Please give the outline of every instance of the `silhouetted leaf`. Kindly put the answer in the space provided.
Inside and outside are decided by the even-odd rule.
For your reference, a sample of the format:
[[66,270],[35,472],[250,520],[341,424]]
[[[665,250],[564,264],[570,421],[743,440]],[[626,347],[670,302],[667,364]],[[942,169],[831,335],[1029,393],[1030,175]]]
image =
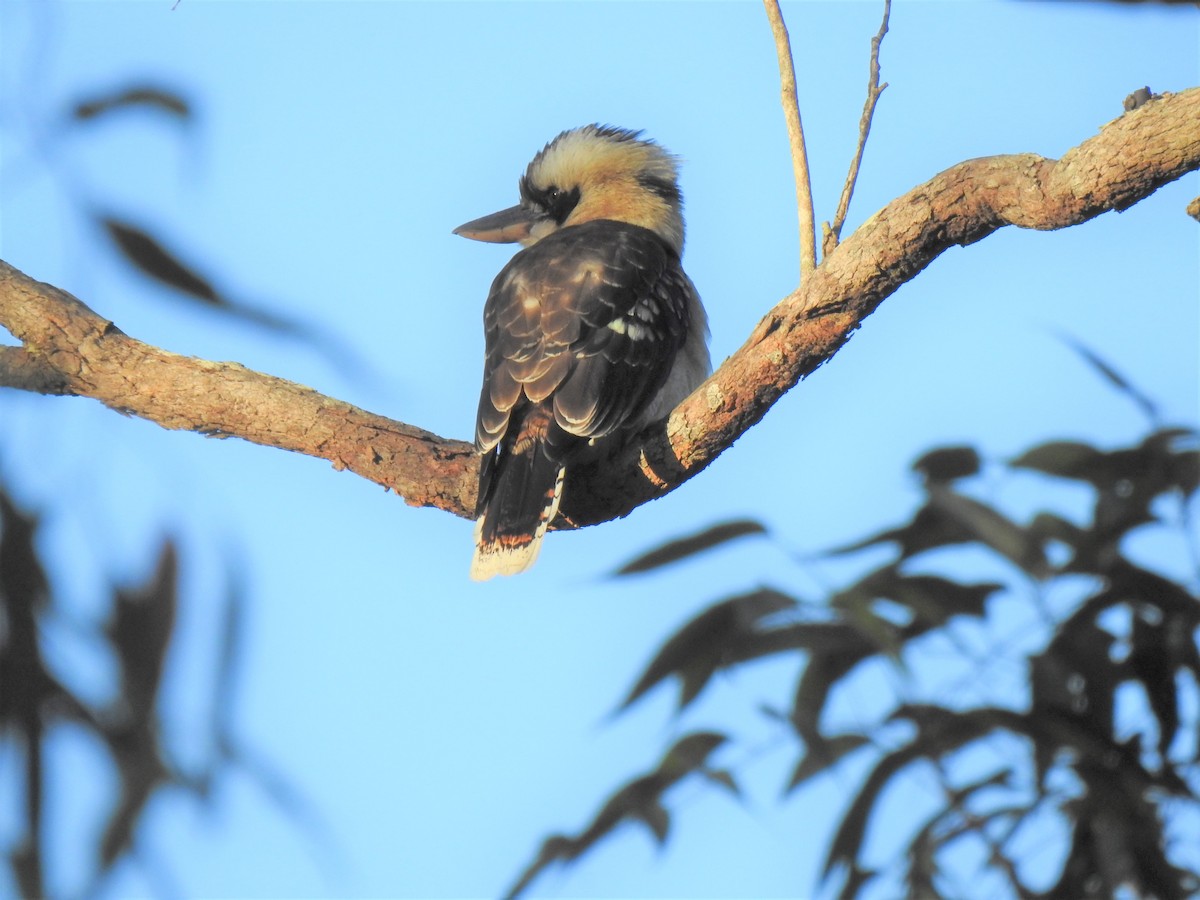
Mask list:
[[[998,583],[960,584],[938,576],[905,574],[895,565],[888,565],[868,574],[859,581],[836,593],[829,599],[829,605],[843,614],[844,621],[854,626],[880,650],[897,660],[905,643],[958,615],[983,616],[986,599],[1004,586]],[[880,600],[888,600],[905,608],[911,615],[908,623],[897,623],[876,611],[875,604]]]
[[148,721],[153,714],[170,641],[173,634],[177,607],[177,553],[173,542],[168,539],[163,542],[155,572],[143,586],[115,591],[112,613],[106,629],[121,666],[122,686],[121,694],[134,721]]
[[790,792],[809,779],[838,764],[845,756],[871,742],[865,735],[849,733],[836,735],[814,741],[809,741],[785,789],[785,793]]
[[103,736],[117,766],[120,785],[120,792],[117,802],[108,817],[100,843],[100,859],[103,870],[110,869],[121,856],[132,849],[135,831],[148,802],[159,788],[172,782],[172,776],[161,754],[154,724],[147,720],[127,720],[109,726]]
[[936,760],[970,743],[984,739],[997,730],[1007,730],[1020,734],[1027,733],[1028,727],[1023,716],[1008,710],[986,707],[957,711],[921,704],[911,704],[899,707],[890,720],[909,720],[917,726],[917,733],[908,744],[884,756],[876,765],[860,787],[843,816],[827,854],[823,878],[827,879],[838,865],[854,867],[859,856],[869,819],[879,796],[898,773],[917,760]]
[[125,258],[144,274],[168,286],[200,300],[209,305],[219,307],[227,303],[207,279],[185,264],[158,239],[138,227],[111,217],[101,217],[100,222]]
[[11,858],[20,891],[27,896],[44,896],[45,890],[42,845],[45,777],[44,716],[48,704],[61,689],[46,669],[41,654],[37,615],[49,602],[48,582],[34,543],[38,516],[21,512],[5,491],[0,490],[0,736],[14,735],[23,759],[22,785],[23,803],[17,801],[24,819],[20,827],[27,837]]
[[868,824],[877,796],[899,771],[922,755],[916,748],[909,746],[889,754],[877,764],[859,790],[844,813],[828,850],[823,870],[823,879],[827,880],[839,865],[853,871],[856,866]]
[[[120,672],[119,692],[107,707],[95,712],[56,679],[44,662],[41,648],[43,619],[56,614],[50,587],[34,541],[38,518],[20,511],[0,485],[0,728],[14,741],[25,770],[9,773],[18,785],[13,810],[23,801],[24,821],[15,826],[28,837],[8,854],[14,883],[24,896],[46,896],[42,880],[44,787],[55,775],[51,725],[68,719],[96,738],[110,754],[118,783],[98,813],[100,829],[89,829],[95,839],[78,851],[91,861],[90,885],[79,892],[82,897],[98,895],[108,874],[135,846],[135,837],[152,800],[165,787],[180,787],[201,793],[212,780],[206,773],[194,778],[182,776],[161,743],[164,724],[158,701],[165,661],[175,624],[178,561],[174,542],[163,541],[154,572],[142,584],[114,589],[111,611],[97,642],[106,660]],[[235,744],[229,730],[233,659],[239,628],[240,597],[231,589],[220,666],[212,736],[203,736],[201,744],[211,744],[222,761],[239,764],[287,813],[311,826],[313,818],[286,784],[270,768]],[[328,833],[317,835],[319,846],[328,845]]]
[[1119,558],[1111,573],[1109,588],[1101,594],[1110,600],[1110,606],[1126,602],[1133,614],[1127,668],[1144,688],[1147,699],[1158,723],[1160,755],[1166,760],[1168,749],[1178,732],[1181,700],[1176,679],[1180,672],[1189,672],[1200,682],[1200,649],[1195,636],[1200,628],[1200,598],[1173,582]]
[[1075,441],[1052,441],[1034,447],[1010,461],[1011,466],[1030,469],[1055,476],[1079,480],[1092,480],[1091,473],[1095,472],[1104,461],[1104,454],[1090,445]]
[[[899,876],[914,895],[934,894],[944,886],[948,847],[973,834],[1017,894],[1028,896],[1108,896],[1120,889],[1146,896],[1178,898],[1200,890],[1200,880],[1171,863],[1164,800],[1194,797],[1194,770],[1182,755],[1200,756],[1193,735],[1181,740],[1185,727],[1195,728],[1194,703],[1180,703],[1181,672],[1200,680],[1200,600],[1186,586],[1133,563],[1121,553],[1125,533],[1160,514],[1157,497],[1194,494],[1200,484],[1200,438],[1193,429],[1171,428],[1153,432],[1135,446],[1106,451],[1078,442],[1048,442],[1017,457],[1012,464],[1096,488],[1093,520],[1081,526],[1053,509],[1035,510],[1030,526],[1022,526],[992,506],[952,489],[954,481],[979,472],[979,456],[970,448],[944,448],[925,455],[913,465],[923,475],[928,499],[907,523],[837,549],[834,554],[894,543],[899,557],[829,596],[826,613],[794,600],[739,617],[735,597],[698,615],[662,648],[627,703],[671,675],[681,678],[682,707],[721,669],[774,653],[795,652],[804,660],[788,720],[806,745],[787,786],[788,791],[837,766],[862,746],[888,744],[905,733],[892,723],[912,723],[907,741],[878,758],[846,808],[825,859],[823,881],[845,874],[838,896],[852,897],[879,872],[867,866],[864,851],[883,795],[916,764],[938,763],[946,801],[915,828]],[[912,641],[941,630],[956,616],[986,617],[988,601],[1001,591],[1018,603],[1027,581],[973,583],[937,574],[908,574],[909,561],[924,551],[971,543],[992,558],[1008,560],[1040,582],[1035,588],[1045,645],[1041,652],[1016,651],[1030,668],[1029,711],[951,702],[902,705],[882,725],[828,736],[821,724],[830,699],[868,659],[911,660]],[[1066,817],[1076,840],[1059,886],[1043,895],[1028,886],[1009,842],[1037,814]],[[1135,723],[1116,734],[1116,696],[1133,678],[1145,691],[1158,726]],[[986,743],[1003,768],[956,787],[951,782],[981,754],[963,751]],[[665,761],[639,784],[659,796],[670,781]],[[1122,654],[1113,631],[1132,612],[1128,654]],[[699,765],[691,771],[725,786],[724,770]],[[774,721],[785,717],[772,702],[758,705]],[[956,572],[951,556],[924,561]],[[992,740],[1001,731],[1018,739],[1001,746]],[[1028,784],[1029,756],[1037,776],[1031,792]],[[1145,750],[1151,734],[1157,734],[1157,754]],[[1010,763],[1008,746],[1023,746]],[[954,644],[963,657],[976,651]]]
[[922,476],[927,483],[947,484],[955,480],[977,474],[982,466],[977,450],[969,446],[951,447],[937,448],[922,455],[912,464],[912,468]]
[[631,781],[614,793],[604,805],[587,828],[576,836],[554,835],[545,840],[538,855],[505,896],[512,898],[519,896],[545,868],[556,862],[570,862],[586,852],[623,822],[630,821],[639,822],[649,828],[658,844],[663,844],[668,836],[670,816],[661,799],[665,791],[687,776],[699,771],[711,778],[713,773],[706,768],[707,759],[727,738],[718,732],[697,732],[683,736],[665,753],[655,770]]
[[1180,490],[1186,495],[1193,493],[1200,482],[1200,453],[1195,448],[1179,445],[1196,441],[1196,432],[1190,429],[1172,428],[1157,431],[1149,435],[1136,447],[1111,451],[1102,451],[1085,444],[1069,441],[1058,441],[1042,444],[1018,456],[1009,464],[1055,476],[1089,483],[1099,492],[1095,522],[1107,538],[1114,538],[1127,530],[1151,519],[1149,505],[1156,496],[1171,490]]
[[898,546],[900,561],[928,550],[964,542],[971,539],[969,535],[928,505],[919,510],[907,525],[879,532],[867,538],[828,550],[827,555],[844,555],[883,544],[894,543]]
[[174,630],[177,603],[177,556],[174,542],[168,539],[163,542],[154,572],[142,586],[115,589],[111,616],[104,629],[120,666],[121,680],[120,702],[107,718],[102,736],[116,765],[120,783],[120,795],[107,820],[100,842],[101,872],[110,869],[121,856],[133,849],[134,833],[151,798],[162,787],[177,781],[159,746],[159,722],[156,708],[167,652]]
[[9,858],[21,896],[28,897],[44,897],[46,893],[42,869],[42,855],[40,851],[41,845],[37,839],[30,839],[15,847],[9,853]]
[[[1083,728],[1101,735],[1112,733],[1115,690],[1121,679],[1121,672],[1110,656],[1114,637],[1096,624],[1096,614],[1086,605],[1058,626],[1054,636],[1043,652],[1030,657],[1031,710],[1035,717],[1075,720]],[[1044,777],[1061,746],[1052,740],[1034,744],[1035,761],[1040,776]]]
[[1115,556],[1106,573],[1110,585],[1104,595],[1112,597],[1114,602],[1120,600],[1134,600],[1154,603],[1170,615],[1180,615],[1187,621],[1192,621],[1200,612],[1200,599],[1183,586],[1154,572],[1134,564],[1122,556]]
[[887,543],[897,543],[902,561],[929,550],[964,543],[979,542],[997,551],[1037,578],[1043,576],[1049,571],[1044,552],[1035,535],[1015,524],[998,512],[979,502],[938,484],[930,484],[928,501],[907,525],[883,531],[863,540],[828,551],[829,555],[840,555]]
[[823,740],[819,728],[820,719],[829,695],[843,677],[879,650],[854,627],[839,623],[827,628],[829,635],[841,640],[822,642],[813,648],[798,681],[791,716],[792,723],[798,734],[810,745]]
[[39,521],[36,515],[23,513],[11,499],[6,491],[0,488],[0,595],[6,608],[19,606],[32,615],[34,611],[44,608],[49,598],[49,584],[33,540]]
[[1070,547],[1076,547],[1086,538],[1087,532],[1078,526],[1057,514],[1046,512],[1037,513],[1029,528],[1030,535],[1044,545],[1049,541],[1058,541]]
[[1143,491],[1151,497],[1177,489],[1186,497],[1191,497],[1200,485],[1200,433],[1193,429],[1183,428],[1165,428],[1150,434],[1134,452],[1138,462],[1148,470],[1144,482],[1140,482]]
[[846,871],[845,882],[838,894],[839,900],[853,900],[861,896],[862,888],[873,878],[878,874],[878,870],[860,866],[856,863],[845,867]]
[[142,84],[128,87],[121,90],[99,95],[76,103],[72,110],[72,117],[80,121],[87,121],[117,111],[132,109],[144,109],[162,113],[185,122],[191,117],[191,106],[182,95],[172,90],[150,84]]
[[[892,581],[879,595],[911,609],[915,620],[923,626],[922,630],[940,627],[956,616],[984,617],[986,602],[994,593],[1004,589],[1004,585],[996,582],[974,583],[962,583],[934,575],[905,575]],[[905,638],[914,636],[906,630]]]
[[212,697],[211,724],[213,734],[221,741],[227,741],[232,733],[233,708],[235,699],[234,691],[244,636],[246,596],[242,574],[238,568],[233,568],[229,576],[221,622],[215,682]]
[[1076,352],[1102,376],[1120,392],[1124,394],[1140,408],[1150,422],[1156,422],[1160,419],[1157,406],[1148,396],[1139,390],[1126,378],[1094,351],[1073,337],[1060,334],[1059,338]]
[[186,263],[162,241],[143,229],[115,218],[102,216],[97,219],[123,256],[143,274],[201,303],[203,307],[299,341],[310,346],[327,357],[344,375],[361,378],[369,372],[369,368],[354,350],[328,331],[235,299],[215,287],[211,280]]
[[707,780],[724,788],[736,797],[741,798],[741,791],[733,774],[728,769],[710,769],[704,768],[699,771]]
[[1095,855],[1095,848],[1092,844],[1090,829],[1074,815],[1069,815],[1068,819],[1072,833],[1072,845],[1067,855],[1063,870],[1058,881],[1048,894],[1051,898],[1087,897],[1100,896],[1099,890],[1102,886],[1096,873],[1099,867]]
[[665,777],[676,780],[704,766],[709,756],[729,739],[722,733],[709,731],[702,731],[687,735],[677,741],[665,754],[659,767],[659,772]]
[[878,614],[874,607],[874,598],[868,594],[853,590],[840,592],[832,598],[831,603],[836,603],[842,621],[855,629],[869,642],[875,652],[883,653],[899,666],[903,666],[901,655],[903,640],[900,626],[896,625],[889,617]]
[[669,833],[670,819],[669,812],[661,804],[649,803],[638,808],[634,814],[635,818],[643,822],[651,831],[660,847],[665,844]]
[[91,712],[48,669],[43,658],[39,619],[51,606],[50,585],[34,539],[41,519],[36,513],[22,511],[0,486],[0,732],[7,726],[27,736],[44,722],[57,717],[91,726],[95,723]]
[[995,510],[973,499],[946,489],[934,487],[930,491],[930,504],[963,528],[970,538],[994,550],[1014,563],[1035,578],[1045,577],[1049,568],[1043,547],[1030,531],[1017,525]]
[[1132,896],[1174,900],[1193,898],[1200,881],[1195,872],[1186,871],[1174,865],[1167,856],[1159,807],[1150,800],[1143,784],[1126,782],[1119,774],[1115,777],[1108,766],[1098,765],[1085,772],[1086,791],[1066,804],[1063,810],[1073,827],[1072,846],[1058,884],[1052,890],[1073,891],[1082,888],[1082,892],[1057,894],[1053,896],[1119,896],[1126,892]]
[[1175,680],[1176,658],[1172,645],[1177,641],[1185,641],[1194,645],[1190,632],[1182,629],[1173,635],[1175,620],[1166,618],[1160,608],[1147,604],[1135,606],[1127,665],[1145,689],[1148,701],[1157,719],[1159,732],[1158,751],[1164,757],[1178,730],[1179,714]]
[[681,680],[680,709],[691,703],[718,669],[732,661],[742,661],[731,654],[741,642],[752,639],[762,619],[796,606],[795,599],[771,589],[764,588],[720,602],[701,613],[666,642],[633,688],[620,708],[625,709],[658,684],[674,674]]
[[744,536],[756,534],[766,534],[767,528],[755,520],[741,519],[713,525],[693,534],[673,540],[636,557],[623,565],[614,572],[612,576],[617,577],[649,571],[701,553],[720,545]]
[[[1190,497],[1195,494],[1200,486],[1200,450],[1194,449],[1182,449],[1173,453],[1168,465],[1167,479],[1170,484],[1182,491],[1185,497]],[[1194,440],[1196,436],[1194,432],[1188,436]]]

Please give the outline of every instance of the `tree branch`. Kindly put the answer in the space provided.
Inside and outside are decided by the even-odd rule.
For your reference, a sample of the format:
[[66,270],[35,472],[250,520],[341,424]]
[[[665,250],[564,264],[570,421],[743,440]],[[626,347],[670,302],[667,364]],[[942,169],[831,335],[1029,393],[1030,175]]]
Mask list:
[[67,378],[60,372],[39,356],[22,347],[0,346],[0,387],[9,387],[36,393],[51,395],[69,395],[74,393],[71,389]]
[[876,104],[887,83],[880,84],[879,54],[882,41],[888,30],[891,0],[884,0],[884,9],[881,27],[871,42],[868,91],[860,121],[857,147],[839,201],[832,225],[826,224],[824,229],[822,255],[827,257],[838,244],[858,175]]
[[[1188,172],[1200,168],[1200,87],[1151,101],[1113,121],[1055,162],[1032,153],[976,159],[954,166],[884,207],[834,250],[799,288],[772,309],[733,357],[669,416],[605,459],[575,467],[568,477],[559,527],[590,525],[616,518],[673,489],[701,471],[765,414],[781,395],[831,357],[878,305],[950,247],[975,243],[1006,224],[1048,231],[1082,223],[1104,212],[1125,209]],[[165,352],[134,340],[69,295],[0,263],[0,321],[25,347],[0,349],[0,385],[92,397],[111,407],[174,428],[242,439],[320,457],[398,492],[411,504],[433,506],[470,518],[474,511],[477,465],[471,446],[372,414],[302,386],[227,363],[215,363]]]
[[788,32],[777,0],[763,0],[775,42],[781,81],[781,101],[786,121],[793,164],[797,201],[801,279],[802,283],[815,268],[816,256],[815,214],[805,140],[799,109],[793,59]]
[[784,393],[834,355],[877,305],[951,247],[973,244],[1005,225],[1049,231],[1083,223],[1106,211],[1126,209],[1168,183],[1200,167],[1200,87],[1165,96],[1104,125],[1099,133],[1054,161],[1031,153],[968,160],[947,170],[895,200],[873,215],[827,257],[804,284],[770,311],[741,348],[663,422],[649,427],[631,446],[592,471],[571,472],[560,511],[576,525],[594,524],[621,516],[693,478],[759,420]]
[[118,411],[154,421],[165,428],[189,430],[216,437],[235,437],[328,460],[338,469],[348,469],[401,495],[413,505],[433,505],[464,515],[473,510],[478,466],[471,444],[447,440],[420,429],[366,412],[295,383],[256,372],[235,363],[220,363],[169,353],[131,338],[65,291],[38,282],[0,261],[0,321],[25,347],[5,347],[0,355],[0,386],[90,397]]

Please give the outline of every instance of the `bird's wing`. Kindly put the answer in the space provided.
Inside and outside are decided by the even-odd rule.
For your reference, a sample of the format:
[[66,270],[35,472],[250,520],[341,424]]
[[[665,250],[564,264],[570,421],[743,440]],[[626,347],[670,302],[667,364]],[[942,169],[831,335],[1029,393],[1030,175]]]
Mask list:
[[551,403],[557,427],[579,438],[598,438],[639,419],[665,380],[673,360],[687,335],[689,300],[693,289],[675,256],[653,231],[605,219],[563,229],[519,253],[494,281],[485,309],[486,361],[476,429],[476,447],[486,452],[502,440],[514,409],[524,402]]

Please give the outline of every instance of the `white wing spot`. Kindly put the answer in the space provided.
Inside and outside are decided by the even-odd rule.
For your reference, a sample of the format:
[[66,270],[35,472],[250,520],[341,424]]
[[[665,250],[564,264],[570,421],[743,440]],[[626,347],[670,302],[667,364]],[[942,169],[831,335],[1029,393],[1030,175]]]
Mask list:
[[653,330],[649,327],[633,320],[624,318],[617,318],[606,326],[618,334],[625,335],[634,342],[654,335]]
[[635,322],[628,322],[626,326],[628,337],[635,341],[643,339],[650,334],[650,330],[644,326]]
[[635,316],[646,323],[652,322],[659,313],[658,305],[652,300],[647,299],[640,302],[634,309]]

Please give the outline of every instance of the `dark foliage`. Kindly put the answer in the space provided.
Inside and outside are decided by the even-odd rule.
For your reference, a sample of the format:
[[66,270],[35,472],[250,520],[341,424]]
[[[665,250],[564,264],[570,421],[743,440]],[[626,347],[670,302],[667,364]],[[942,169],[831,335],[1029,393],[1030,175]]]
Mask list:
[[206,740],[210,758],[199,768],[188,771],[176,762],[164,729],[161,695],[176,621],[179,558],[177,546],[169,537],[162,540],[155,569],[140,585],[109,587],[108,620],[88,628],[88,643],[111,661],[119,679],[111,698],[98,702],[53,669],[47,653],[46,635],[71,616],[55,594],[36,540],[39,516],[18,506],[0,484],[0,751],[15,749],[24,766],[4,769],[4,793],[24,798],[20,838],[4,851],[21,896],[40,897],[69,893],[46,881],[47,845],[55,839],[46,820],[46,788],[58,775],[47,749],[64,725],[84,734],[107,754],[117,775],[118,791],[103,814],[104,824],[96,847],[72,849],[95,860],[85,894],[95,893],[119,861],[136,850],[138,830],[153,797],[173,789],[201,804],[212,802],[217,781],[233,766],[247,770],[284,812],[310,826],[313,819],[288,785],[265,763],[241,746],[231,729],[233,679],[242,600],[235,582],[224,599],[224,626]]
[[[1015,897],[1096,898],[1127,894],[1168,900],[1197,895],[1196,848],[1169,838],[1172,818],[1200,814],[1200,726],[1195,709],[1200,695],[1200,607],[1194,546],[1188,576],[1178,580],[1139,561],[1129,538],[1154,529],[1162,541],[1195,540],[1190,507],[1200,484],[1200,433],[1157,425],[1134,446],[1108,450],[1069,440],[1043,443],[996,467],[1007,484],[1036,483],[1043,501],[1071,483],[1090,489],[1090,515],[1074,520],[1049,504],[1021,523],[971,492],[985,465],[974,448],[960,446],[931,450],[914,463],[926,496],[908,522],[827,552],[833,558],[891,547],[892,558],[817,603],[769,586],[714,602],[668,638],[630,691],[622,711],[668,680],[678,679],[680,712],[696,702],[717,673],[769,656],[793,656],[800,667],[787,713],[764,703],[762,712],[785,725],[798,754],[785,791],[792,792],[856,754],[868,766],[828,843],[820,888],[850,898],[872,887],[912,897],[954,896],[962,890],[956,851],[971,842],[995,883]],[[1025,666],[1027,691],[1002,704],[961,699],[941,685],[920,701],[896,694],[889,714],[860,728],[838,729],[827,724],[840,691],[870,665],[892,667],[911,677],[934,636],[956,648],[960,671],[981,678],[996,654]],[[613,795],[594,825],[578,839],[551,838],[512,892],[519,893],[548,862],[575,860],[622,819],[642,819],[663,842],[669,817],[652,774],[634,781]],[[907,835],[899,858],[877,860],[867,839],[884,795],[917,778],[938,782],[942,800],[933,813],[904,822],[890,812],[886,827]],[[683,561],[711,549],[721,536],[768,532],[765,526],[742,521],[720,524],[642,555],[617,574]],[[1049,816],[1066,835],[1051,875],[1032,873],[1021,855]],[[1094,353],[1072,344],[1085,360],[1155,422],[1158,408]],[[938,570],[968,546],[975,547],[974,563],[1001,577],[978,583]],[[981,658],[956,639],[964,627],[987,636],[993,650]],[[1025,622],[1019,649],[996,637],[999,623]],[[737,739],[728,735],[722,753],[736,753]]]
[[[226,595],[219,600],[224,617],[206,720],[185,726],[207,752],[204,761],[186,768],[173,750],[162,712],[164,679],[176,630],[180,550],[170,537],[161,538],[157,566],[142,584],[109,586],[107,622],[77,624],[45,573],[70,564],[69,560],[43,558],[35,540],[39,514],[19,508],[6,485],[0,483],[0,753],[22,761],[19,769],[4,768],[1,793],[22,798],[18,838],[3,850],[21,896],[95,895],[121,860],[133,856],[149,864],[157,861],[138,854],[138,836],[154,798],[168,792],[211,807],[226,773],[242,769],[281,811],[313,836],[319,848],[328,849],[328,836],[315,814],[273,766],[238,739],[232,728],[236,669],[244,600],[237,575],[230,566]],[[248,303],[217,287],[217,279],[189,261],[153,229],[97,209],[82,179],[63,169],[67,157],[46,153],[44,159],[78,215],[94,224],[104,246],[136,273],[165,288],[156,298],[178,297],[223,316],[307,345],[330,358],[343,373],[364,375],[362,361],[327,332]],[[69,847],[70,854],[90,861],[88,884],[64,886],[47,873],[48,846],[58,837],[54,822],[47,821],[47,786],[62,774],[52,764],[51,746],[65,726],[83,734],[105,751],[118,783],[94,846]],[[183,93],[154,82],[136,82],[115,90],[97,92],[70,104],[57,129],[46,129],[52,139],[125,115],[147,115],[168,124],[190,126],[195,122],[194,106]],[[90,653],[108,661],[118,678],[110,697],[98,702],[92,685],[70,684],[71,660],[47,652],[46,635],[64,624],[83,633]]]
[[614,572],[615,577],[650,571],[745,536],[762,534],[766,532],[765,526],[754,520],[741,519],[717,524],[690,535],[673,540],[651,550],[626,563]]
[[[201,266],[187,261],[187,254],[176,248],[156,227],[136,223],[125,214],[98,209],[76,174],[63,171],[57,180],[79,216],[89,221],[103,237],[103,241],[131,271],[166,289],[156,296],[164,300],[180,298],[197,308],[216,312],[227,322],[248,324],[277,337],[297,342],[326,357],[341,373],[364,379],[376,378],[358,354],[325,327],[315,326],[291,315],[272,311],[292,304],[255,302],[218,286],[218,280]],[[134,114],[148,115],[167,124],[190,126],[196,122],[194,106],[183,92],[154,82],[136,82],[113,90],[96,92],[73,102],[61,120],[62,128],[47,130],[51,137],[69,136],[71,128],[88,128],[98,122]],[[54,168],[64,165],[58,156],[47,154],[44,161]]]
[[698,775],[737,794],[738,789],[732,776],[727,770],[710,768],[708,759],[727,739],[724,735],[713,732],[696,732],[679,739],[665,753],[655,769],[634,779],[619,789],[606,801],[589,826],[576,836],[557,834],[546,839],[539,853],[506,896],[515,897],[522,893],[538,874],[554,863],[572,861],[581,856],[620,825],[629,822],[639,822],[649,829],[659,844],[665,843],[669,835],[670,815],[663,801],[663,795],[679,782],[693,775]]
[[[180,549],[170,536],[161,537],[154,571],[138,585],[110,584],[105,590],[107,621],[80,623],[53,588],[52,572],[64,570],[73,560],[44,556],[35,537],[41,516],[13,500],[14,487],[0,482],[0,756],[20,764],[0,768],[0,795],[19,798],[20,820],[8,845],[0,847],[21,897],[90,896],[102,891],[115,866],[131,856],[145,864],[160,893],[173,893],[154,857],[137,851],[153,799],[167,793],[212,808],[225,775],[240,768],[293,823],[307,831],[319,851],[333,851],[328,831],[310,807],[273,765],[238,738],[232,725],[244,598],[235,567],[228,567],[226,593],[216,599],[223,614],[217,664],[200,722],[182,722],[177,709],[171,719],[203,748],[202,760],[184,766],[167,730],[163,695],[177,623]],[[134,223],[127,215],[98,210],[86,179],[69,169],[71,157],[38,145],[34,151],[51,172],[75,214],[92,225],[103,250],[114,254],[130,271],[162,288],[151,302],[181,298],[195,308],[213,311],[225,322],[249,324],[325,355],[344,376],[374,378],[359,356],[329,332],[240,297],[218,286],[221,281],[152,227]],[[66,728],[94,743],[110,760],[117,787],[107,807],[99,811],[101,822],[94,845],[65,848],[70,855],[87,862],[86,884],[61,885],[46,865],[61,831],[48,817],[48,787],[62,777],[54,751]],[[44,132],[49,141],[71,139],[72,133],[140,114],[183,129],[184,140],[194,138],[195,107],[184,92],[150,81],[134,81],[116,89],[95,91],[68,104]],[[82,678],[71,652],[48,648],[57,627],[84,639],[72,645],[95,665],[101,659],[116,675],[108,696],[97,700],[97,685],[74,683]]]
[[172,117],[183,123],[189,122],[193,116],[192,106],[183,94],[160,85],[140,82],[118,90],[99,93],[89,98],[76,101],[70,112],[71,118],[80,122],[93,121],[121,111],[143,110]]

